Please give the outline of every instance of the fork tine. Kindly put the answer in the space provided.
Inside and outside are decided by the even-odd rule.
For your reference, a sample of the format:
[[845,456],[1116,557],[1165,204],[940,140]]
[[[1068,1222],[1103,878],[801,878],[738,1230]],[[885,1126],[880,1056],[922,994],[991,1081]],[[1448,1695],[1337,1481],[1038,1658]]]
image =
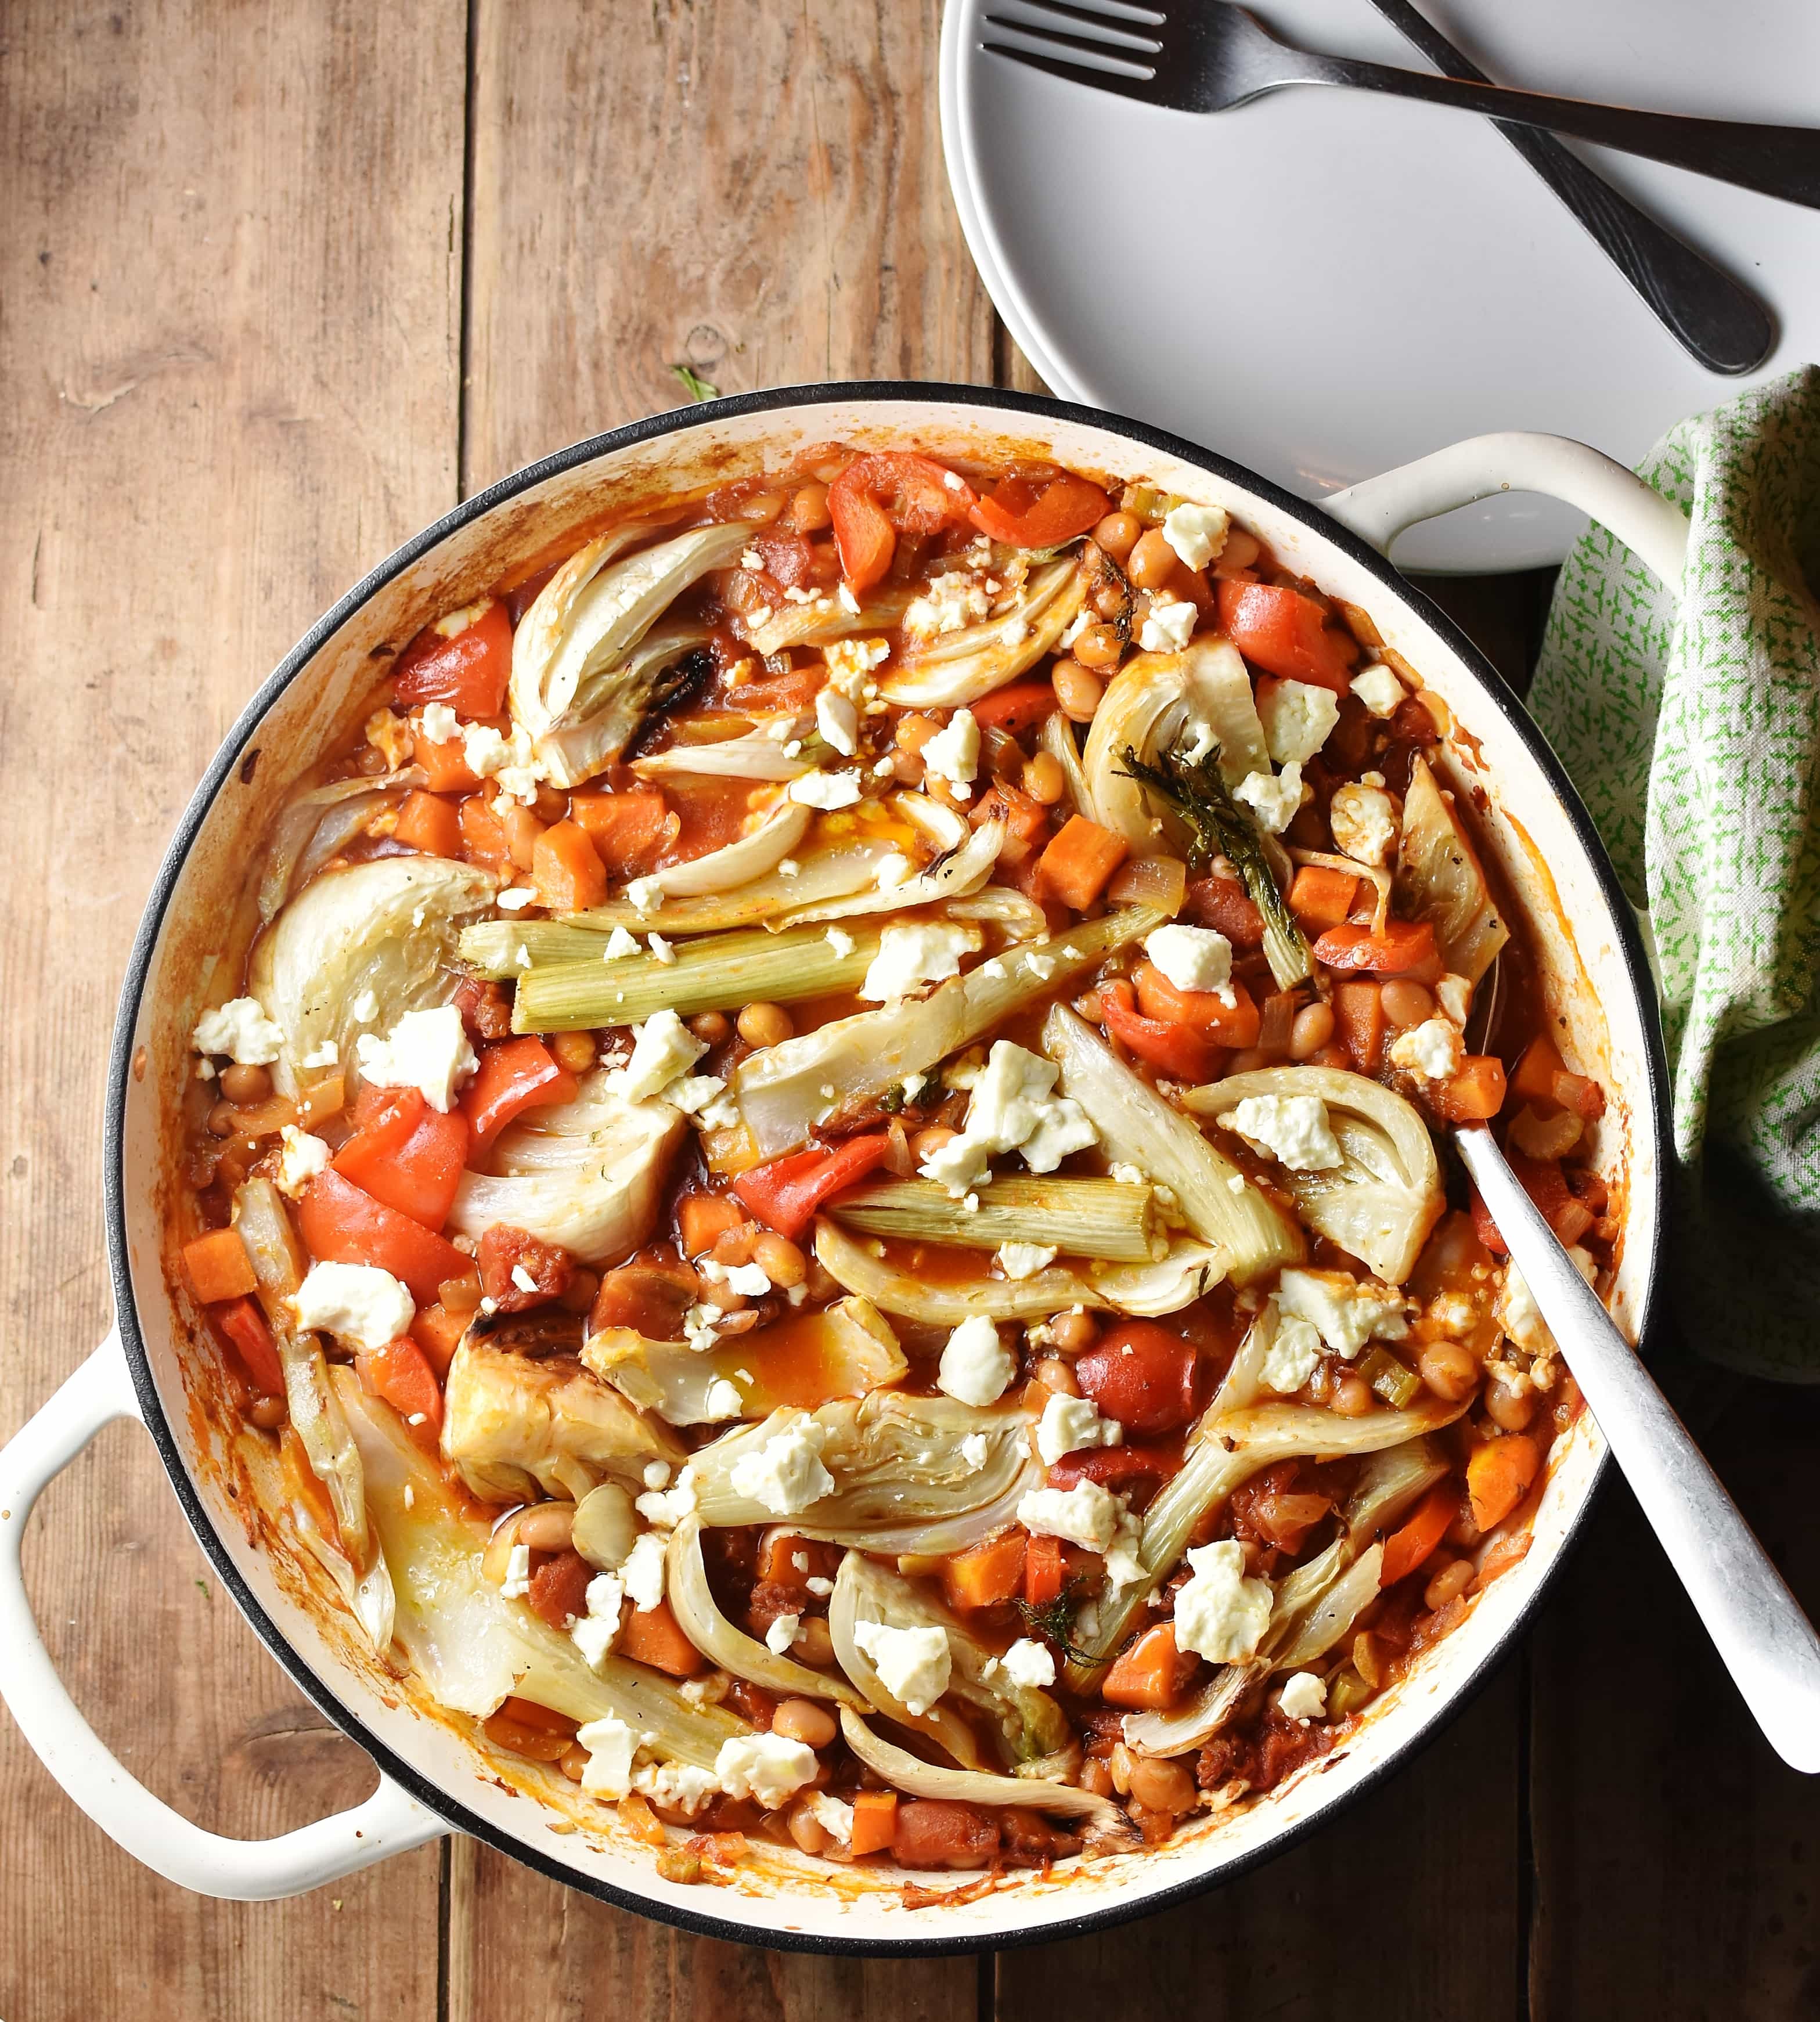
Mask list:
[[982,39],[981,48],[1005,59],[1067,81],[1112,92],[1152,106],[1165,103],[1154,78],[1124,70],[1114,70],[1045,56],[1028,48],[999,42],[988,38]]
[[[1023,38],[1023,46],[1029,53],[1047,54],[1063,60],[1078,57],[1093,60],[1080,66],[1099,74],[1101,64],[1118,64],[1122,70],[1104,73],[1148,78],[1154,75],[1154,57],[1158,52],[1089,39],[988,13],[984,18],[987,27]],[[987,45],[1005,49],[1006,44]]]
[[1099,7],[1074,4],[1074,0],[1019,0],[1019,4],[1034,14],[1049,17],[1029,24],[1037,28],[1078,26],[1112,42],[1132,42],[1151,50],[1161,49],[1157,32],[1166,26],[1166,20],[1159,15],[1147,19],[1136,9],[1115,13],[1101,10]]

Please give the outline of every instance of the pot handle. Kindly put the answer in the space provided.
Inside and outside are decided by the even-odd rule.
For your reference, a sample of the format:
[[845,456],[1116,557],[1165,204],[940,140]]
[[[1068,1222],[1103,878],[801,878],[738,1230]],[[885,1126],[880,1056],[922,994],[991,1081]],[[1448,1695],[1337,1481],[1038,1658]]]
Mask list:
[[124,1850],[170,1881],[202,1895],[236,1900],[273,1900],[317,1887],[448,1832],[448,1826],[383,1775],[374,1793],[355,1808],[267,1841],[241,1841],[216,1834],[191,1823],[145,1789],[103,1745],[66,1691],[36,1627],[23,1579],[20,1542],[35,1502],[44,1487],[115,1418],[142,1417],[117,1332],[113,1332],[0,1451],[0,1692],[22,1733],[64,1791]]
[[1614,460],[1577,440],[1542,433],[1510,430],[1468,439],[1336,493],[1322,502],[1326,513],[1383,553],[1408,527],[1503,491],[1532,491],[1552,496],[1581,509],[1618,537],[1672,589],[1678,589],[1686,558],[1690,524],[1680,509]]

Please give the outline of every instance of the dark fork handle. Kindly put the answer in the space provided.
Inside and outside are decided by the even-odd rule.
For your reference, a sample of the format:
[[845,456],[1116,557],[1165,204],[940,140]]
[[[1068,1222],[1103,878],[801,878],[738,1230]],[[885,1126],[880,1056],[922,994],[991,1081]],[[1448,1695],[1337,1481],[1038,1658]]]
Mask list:
[[1820,208],[1820,130],[1731,122],[1613,107],[1297,50],[1278,81],[1326,84],[1370,90],[1473,111],[1502,121],[1546,127],[1593,143],[1660,160],[1811,208]]
[[[1716,373],[1733,375],[1748,372],[1763,361],[1775,343],[1775,326],[1766,309],[1742,284],[1611,187],[1546,131],[1500,120],[1499,130],[1585,227],[1661,321],[1694,358]],[[1442,71],[1457,80],[1490,83],[1490,80],[1407,0],[1373,0],[1378,11]]]

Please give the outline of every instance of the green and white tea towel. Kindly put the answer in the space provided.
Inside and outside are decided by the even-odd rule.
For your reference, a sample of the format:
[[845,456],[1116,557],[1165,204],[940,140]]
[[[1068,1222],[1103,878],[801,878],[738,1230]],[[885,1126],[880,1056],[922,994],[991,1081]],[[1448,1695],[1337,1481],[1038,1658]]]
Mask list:
[[1732,1367],[1786,1381],[1820,1381],[1820,367],[1810,367],[1672,429],[1639,466],[1641,476],[1691,513],[1692,537],[1679,597],[1603,528],[1592,527],[1563,568],[1530,705],[1582,794],[1633,900],[1647,906],[1659,959],[1680,1189],[1670,1255],[1677,1313],[1693,1346]]

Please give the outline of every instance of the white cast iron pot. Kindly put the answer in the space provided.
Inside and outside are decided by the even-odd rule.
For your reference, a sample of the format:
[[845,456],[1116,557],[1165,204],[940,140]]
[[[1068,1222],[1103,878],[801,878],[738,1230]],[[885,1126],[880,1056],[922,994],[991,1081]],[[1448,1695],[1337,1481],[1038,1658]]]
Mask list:
[[[1224,505],[1291,568],[1366,611],[1454,716],[1446,770],[1479,807],[1483,842],[1523,903],[1573,1064],[1603,1079],[1613,1099],[1596,1149],[1627,1221],[1613,1310],[1634,1340],[1646,1327],[1663,1239],[1665,1082],[1650,977],[1630,909],[1573,789],[1520,706],[1467,639],[1383,558],[1402,527],[1505,488],[1563,498],[1609,527],[1668,582],[1679,582],[1687,528],[1679,513],[1618,465],[1581,444],[1526,433],[1478,438],[1311,507],[1238,467],[1151,429],[1100,413],[998,391],[906,385],[842,385],[726,399],[636,424],[569,448],[471,499],[387,560],[312,628],[243,713],[184,814],[148,904],[125,978],[109,1071],[104,1180],[117,1328],[0,1454],[0,1690],[25,1736],[75,1801],[119,1845],[171,1881],[213,1896],[258,1900],[306,1890],[452,1830],[470,1833],[568,1885],[674,1923],[739,1942],[836,1951],[956,1951],[1070,1935],[1159,1907],[1251,1866],[1318,1823],[1432,1735],[1496,1662],[1556,1568],[1596,1483],[1605,1448],[1589,1416],[1559,1443],[1529,1555],[1486,1592],[1465,1622],[1373,1707],[1355,1738],[1262,1801],[1224,1819],[1203,1819],[1154,1853],[1019,1878],[972,1902],[908,1911],[885,1878],[780,1852],[728,1888],[672,1885],[615,1826],[553,1832],[549,1810],[487,1776],[470,1742],[379,1673],[276,1530],[227,1495],[231,1441],[204,1408],[213,1379],[170,1255],[160,1203],[177,1156],[177,1100],[211,956],[239,962],[253,925],[240,889],[246,867],[290,782],[363,715],[375,674],[425,621],[574,545],[585,524],[654,492],[694,487],[771,467],[813,443],[918,444],[936,454],[1042,458]],[[268,1841],[233,1841],[190,1823],[144,1788],[100,1743],[56,1675],[29,1611],[20,1572],[20,1537],[38,1492],[110,1421],[130,1415],[146,1425],[205,1553],[255,1630],[305,1694],[379,1765],[378,1790],[356,1808]]]

